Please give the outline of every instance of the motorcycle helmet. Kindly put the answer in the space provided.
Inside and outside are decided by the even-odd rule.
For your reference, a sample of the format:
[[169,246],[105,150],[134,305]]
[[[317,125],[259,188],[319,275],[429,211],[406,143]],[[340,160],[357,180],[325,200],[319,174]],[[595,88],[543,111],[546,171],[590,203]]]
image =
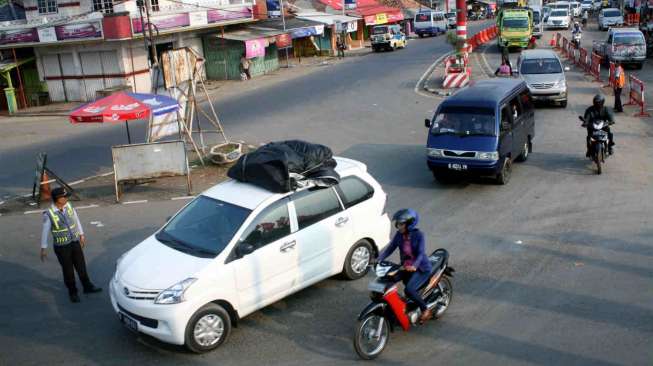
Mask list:
[[604,96],[602,94],[598,94],[594,96],[593,101],[593,105],[597,108],[601,108],[604,106],[605,100]]
[[419,217],[417,212],[409,208],[407,209],[403,209],[396,212],[393,216],[392,220],[395,227],[399,224],[406,224],[406,226],[409,231],[414,229],[416,227],[419,220]]

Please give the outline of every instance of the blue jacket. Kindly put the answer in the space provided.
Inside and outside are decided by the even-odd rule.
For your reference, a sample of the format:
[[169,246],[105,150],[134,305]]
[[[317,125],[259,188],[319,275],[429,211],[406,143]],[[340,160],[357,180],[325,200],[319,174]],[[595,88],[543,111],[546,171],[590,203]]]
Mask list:
[[[423,234],[419,229],[414,229],[409,231],[413,260],[413,266],[417,268],[421,272],[430,272],[432,268],[429,259],[425,252],[425,242]],[[388,257],[398,248],[400,248],[400,258],[402,265],[406,258],[403,252],[401,251],[403,239],[403,234],[397,232],[390,243],[379,255],[378,260],[379,262],[384,260]]]

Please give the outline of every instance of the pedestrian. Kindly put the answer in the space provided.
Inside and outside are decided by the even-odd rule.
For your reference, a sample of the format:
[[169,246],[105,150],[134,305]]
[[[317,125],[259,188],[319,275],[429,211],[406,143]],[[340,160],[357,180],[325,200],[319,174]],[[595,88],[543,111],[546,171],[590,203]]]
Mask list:
[[243,53],[240,59],[241,73],[244,74],[244,80],[248,80],[251,79],[250,68],[251,64],[250,60],[246,58],[246,54],[244,53]]
[[614,111],[618,113],[623,112],[623,108],[621,100],[621,94],[623,89],[625,85],[625,72],[619,61],[615,61],[615,76],[613,89],[614,91]]
[[509,74],[509,76],[513,76],[512,70],[512,66],[510,60],[509,55],[508,53],[504,53],[502,56],[501,65],[506,65],[510,71]]
[[529,40],[527,47],[529,49],[535,49],[537,47],[536,38],[533,34]]
[[82,226],[76,211],[68,201],[69,193],[63,188],[56,188],[51,193],[53,204],[43,214],[40,258],[43,263],[47,258],[48,234],[52,234],[54,251],[62,268],[64,282],[68,290],[70,301],[74,303],[81,302],[77,290],[75,276],[75,270],[83,286],[83,292],[88,294],[103,291],[91,282],[88,276],[83,251],[86,241]]
[[500,66],[495,72],[495,76],[502,77],[508,77],[512,76],[512,73],[510,67],[507,63],[505,59],[501,61],[503,62]]
[[345,57],[344,51],[346,47],[343,40],[342,36],[338,36],[337,39],[336,43],[337,51],[338,58],[340,59]]

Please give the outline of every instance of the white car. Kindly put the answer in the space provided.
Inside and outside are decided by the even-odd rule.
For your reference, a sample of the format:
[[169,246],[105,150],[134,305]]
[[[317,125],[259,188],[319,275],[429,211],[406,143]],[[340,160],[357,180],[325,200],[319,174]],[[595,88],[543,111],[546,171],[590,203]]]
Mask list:
[[250,184],[232,180],[221,183],[200,194],[170,219],[165,226],[119,258],[110,285],[111,303],[121,321],[128,327],[168,343],[182,345],[197,353],[210,351],[224,342],[233,326],[243,317],[319,281],[340,273],[347,279],[359,279],[367,273],[369,261],[388,244],[391,229],[390,220],[385,211],[386,195],[374,178],[368,174],[365,164],[349,159],[337,158],[336,170],[341,176],[340,184],[327,188],[306,188],[283,194],[274,193]]
[[581,14],[586,11],[589,13],[590,12],[593,10],[593,4],[592,0],[583,0],[581,4]]
[[599,30],[606,30],[612,26],[621,26],[625,23],[622,15],[619,9],[613,8],[605,8],[600,11],[598,18],[598,26]]
[[569,29],[571,21],[571,19],[568,11],[564,9],[553,9],[547,19],[546,26],[547,29]]
[[573,17],[580,17],[582,13],[581,12],[581,3],[576,1],[572,1],[574,2],[571,2],[571,8]]

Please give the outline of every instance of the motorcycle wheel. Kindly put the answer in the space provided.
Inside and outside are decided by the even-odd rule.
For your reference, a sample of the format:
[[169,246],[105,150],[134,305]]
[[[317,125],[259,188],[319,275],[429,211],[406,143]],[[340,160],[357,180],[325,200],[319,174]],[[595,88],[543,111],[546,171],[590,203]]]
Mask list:
[[[387,345],[389,338],[389,330],[388,319],[378,314],[370,314],[358,322],[354,339],[354,347],[357,354],[364,360],[371,360],[379,356]],[[383,322],[381,325],[379,332],[379,322]]]
[[596,164],[597,168],[597,173],[598,175],[602,174],[602,167],[601,163],[602,155],[603,154],[600,146],[601,145],[597,146],[597,150],[595,154],[594,160]]
[[445,276],[440,280],[440,284],[442,288],[442,294],[438,293],[436,295],[440,297],[436,306],[434,313],[434,318],[438,319],[442,317],[448,308],[450,304],[453,297],[453,288],[451,282],[449,278]]

